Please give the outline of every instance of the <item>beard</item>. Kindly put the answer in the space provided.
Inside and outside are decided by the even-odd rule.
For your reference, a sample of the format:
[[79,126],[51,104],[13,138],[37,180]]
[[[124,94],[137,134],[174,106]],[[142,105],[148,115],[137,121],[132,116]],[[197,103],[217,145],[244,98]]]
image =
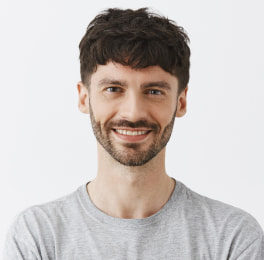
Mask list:
[[[103,125],[95,119],[91,106],[89,101],[90,117],[92,126],[94,134],[97,140],[102,146],[110,155],[114,159],[124,166],[141,166],[145,164],[155,157],[161,150],[165,147],[169,140],[172,132],[176,114],[176,108],[171,120],[161,133],[161,129],[160,125],[155,123],[151,123],[146,120],[140,120],[135,122],[131,122],[126,120],[122,120],[116,121],[112,120],[108,121]],[[115,147],[114,141],[111,137],[111,133],[115,127],[121,127],[138,128],[143,127],[151,130],[151,134],[154,135],[154,139],[152,143],[144,150],[141,149],[142,144],[138,143],[125,143],[121,145],[125,148],[123,149]]]

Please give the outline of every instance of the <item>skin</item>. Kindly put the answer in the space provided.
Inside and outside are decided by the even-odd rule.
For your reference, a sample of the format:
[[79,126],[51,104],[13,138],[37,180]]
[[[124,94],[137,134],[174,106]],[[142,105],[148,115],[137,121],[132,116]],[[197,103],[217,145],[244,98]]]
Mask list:
[[[89,88],[80,81],[77,86],[79,94],[79,108],[81,112],[90,114],[94,132],[97,138],[98,165],[97,176],[87,187],[88,194],[96,207],[110,216],[121,218],[143,218],[153,215],[166,204],[175,186],[174,180],[167,175],[165,169],[165,154],[167,139],[169,139],[175,117],[182,117],[186,112],[187,87],[178,95],[178,81],[176,77],[168,73],[158,66],[153,66],[136,70],[120,64],[110,62],[105,65],[99,65],[92,75]],[[146,162],[140,163],[140,158],[152,151],[154,147],[158,147],[157,154]],[[136,136],[127,135],[119,130],[134,131],[146,131],[138,132]],[[104,141],[111,145],[108,152],[104,145]],[[135,162],[139,165],[134,167]],[[115,155],[110,153],[116,151]],[[144,124],[140,124],[143,120]]]

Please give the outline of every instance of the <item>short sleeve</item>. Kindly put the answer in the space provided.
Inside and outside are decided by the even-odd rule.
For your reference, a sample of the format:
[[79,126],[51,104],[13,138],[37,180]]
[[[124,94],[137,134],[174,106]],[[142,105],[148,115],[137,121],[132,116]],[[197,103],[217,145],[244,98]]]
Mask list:
[[4,251],[4,255],[3,259],[6,260],[39,260],[41,259],[36,253],[30,245],[25,241],[23,241],[17,238],[13,231],[14,231],[13,228],[12,228],[7,235],[5,243]]
[[264,239],[263,235],[259,238],[258,238],[251,243],[246,249],[244,249],[236,259],[237,260],[263,260],[264,258]]
[[31,221],[26,221],[24,212],[17,216],[15,220],[9,229],[6,238],[4,249],[4,260],[38,260],[42,259],[39,253],[38,247],[37,247],[32,230],[30,229]]

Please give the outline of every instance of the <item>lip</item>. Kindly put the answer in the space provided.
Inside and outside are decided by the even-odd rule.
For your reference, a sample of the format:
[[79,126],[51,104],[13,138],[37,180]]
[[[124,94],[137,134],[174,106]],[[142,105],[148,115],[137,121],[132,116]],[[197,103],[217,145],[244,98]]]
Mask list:
[[[130,142],[138,142],[142,141],[148,137],[151,132],[152,131],[148,129],[136,128],[138,129],[132,128],[134,129],[128,128],[115,128],[117,129],[112,129],[114,134],[117,138],[123,140],[121,141]],[[141,134],[140,133],[136,135],[129,135],[120,133],[120,131],[119,132],[115,131],[117,130],[133,132],[146,132]]]

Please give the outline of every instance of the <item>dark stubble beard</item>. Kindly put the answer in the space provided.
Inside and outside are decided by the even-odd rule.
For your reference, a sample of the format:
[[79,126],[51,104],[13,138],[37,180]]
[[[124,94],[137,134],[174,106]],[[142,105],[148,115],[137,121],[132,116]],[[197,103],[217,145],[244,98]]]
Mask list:
[[[165,147],[169,140],[172,132],[176,114],[176,109],[170,122],[164,129],[162,134],[160,135],[161,129],[159,125],[154,123],[150,123],[145,120],[135,121],[137,122],[132,122],[124,120],[114,121],[108,121],[103,125],[100,124],[100,122],[96,121],[89,101],[90,117],[92,126],[94,134],[97,140],[102,146],[111,156],[111,157],[117,161],[121,164],[127,166],[141,166],[147,163],[153,158]],[[153,143],[145,150],[140,150],[141,144],[137,143],[129,143],[123,144],[124,149],[117,149],[114,144],[114,142],[111,138],[111,133],[115,127],[124,127],[137,128],[144,127],[151,130],[154,137]]]

